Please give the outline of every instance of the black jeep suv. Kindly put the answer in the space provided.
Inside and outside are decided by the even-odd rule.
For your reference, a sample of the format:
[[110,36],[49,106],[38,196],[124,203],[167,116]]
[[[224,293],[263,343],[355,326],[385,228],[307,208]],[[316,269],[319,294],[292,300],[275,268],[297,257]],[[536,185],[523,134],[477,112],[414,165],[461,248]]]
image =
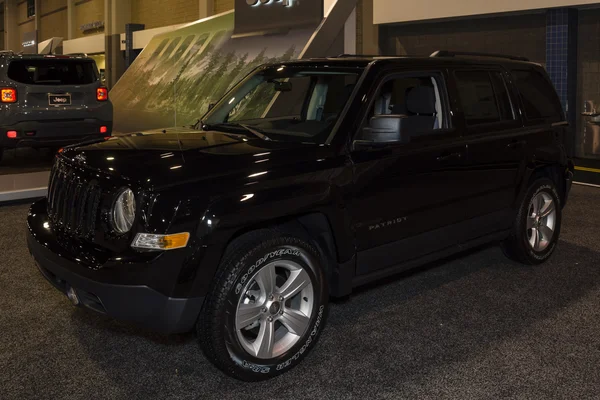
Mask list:
[[28,215],[28,246],[43,276],[77,304],[166,333],[195,330],[206,356],[223,371],[239,379],[254,381],[273,377],[297,365],[315,344],[326,320],[329,298],[349,295],[353,288],[485,243],[499,242],[508,256],[525,264],[540,264],[550,257],[558,242],[562,212],[571,186],[573,167],[563,147],[568,130],[562,106],[545,71],[539,65],[510,57],[473,57],[444,52],[421,58],[340,57],[288,62],[260,67],[231,89],[195,126],[134,134],[97,143],[68,147],[58,154],[50,177],[48,197],[33,204]]

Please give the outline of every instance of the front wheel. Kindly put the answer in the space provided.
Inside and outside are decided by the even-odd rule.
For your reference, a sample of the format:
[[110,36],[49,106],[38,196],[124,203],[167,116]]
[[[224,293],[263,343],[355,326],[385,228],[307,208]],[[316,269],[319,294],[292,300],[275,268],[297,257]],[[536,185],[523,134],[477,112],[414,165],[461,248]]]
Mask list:
[[543,263],[551,256],[557,244],[560,232],[562,212],[562,206],[554,182],[545,177],[534,182],[528,190],[518,211],[511,235],[502,245],[504,253],[510,258],[522,263],[531,265]]
[[197,331],[200,343],[208,359],[230,376],[247,381],[257,381],[271,378],[292,368],[300,362],[314,346],[324,325],[328,308],[328,296],[326,280],[319,254],[312,244],[305,240],[268,231],[253,232],[237,240],[230,247],[221,264],[211,291],[197,325]]

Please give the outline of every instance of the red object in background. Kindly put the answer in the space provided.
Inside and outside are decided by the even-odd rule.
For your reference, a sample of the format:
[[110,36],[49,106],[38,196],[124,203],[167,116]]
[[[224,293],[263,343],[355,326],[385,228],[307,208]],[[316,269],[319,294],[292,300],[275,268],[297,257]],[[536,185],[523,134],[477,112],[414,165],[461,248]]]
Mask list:
[[107,101],[108,99],[108,89],[104,87],[99,87],[101,88],[97,88],[97,100],[100,101]]
[[108,132],[107,126],[101,126],[100,129],[100,133],[104,134]]
[[7,131],[7,137],[13,139],[17,138],[18,134],[17,135],[17,131]]
[[0,91],[1,96],[0,97],[0,102],[5,103],[15,103],[17,100],[17,93],[16,89],[12,88],[2,88]]

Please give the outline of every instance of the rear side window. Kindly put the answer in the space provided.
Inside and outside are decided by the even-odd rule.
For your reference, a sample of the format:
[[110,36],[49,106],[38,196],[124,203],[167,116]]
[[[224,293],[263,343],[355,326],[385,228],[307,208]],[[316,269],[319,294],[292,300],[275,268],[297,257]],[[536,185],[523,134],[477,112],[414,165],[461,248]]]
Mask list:
[[523,104],[524,111],[526,118],[530,120],[537,119],[544,119],[554,117],[558,119],[562,119],[563,113],[562,107],[555,92],[553,87],[545,77],[540,73],[535,71],[516,70],[512,72]]
[[457,71],[455,74],[458,92],[467,125],[474,125],[495,123],[514,120],[515,118],[504,80],[501,73],[497,71],[478,71]]
[[11,61],[8,68],[8,78],[17,82],[30,85],[84,85],[94,83],[99,79],[97,69],[93,61],[49,59],[35,59],[33,60],[19,60]]

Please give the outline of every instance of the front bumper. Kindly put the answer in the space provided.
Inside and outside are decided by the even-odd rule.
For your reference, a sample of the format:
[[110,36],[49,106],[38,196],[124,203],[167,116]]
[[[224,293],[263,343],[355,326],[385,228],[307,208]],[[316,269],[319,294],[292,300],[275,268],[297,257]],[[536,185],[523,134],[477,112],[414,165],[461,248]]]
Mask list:
[[35,261],[42,275],[55,287],[65,294],[69,288],[73,288],[77,294],[81,305],[119,320],[129,321],[158,332],[166,334],[188,332],[193,329],[203,304],[204,297],[186,298],[175,298],[167,296],[145,285],[135,285],[104,282],[83,275],[90,272],[86,268],[76,261],[76,255],[68,254],[66,249],[60,255],[50,249],[57,249],[58,242],[49,242],[49,235],[45,232],[36,232],[35,224],[28,220],[29,229],[27,239],[29,250]]

